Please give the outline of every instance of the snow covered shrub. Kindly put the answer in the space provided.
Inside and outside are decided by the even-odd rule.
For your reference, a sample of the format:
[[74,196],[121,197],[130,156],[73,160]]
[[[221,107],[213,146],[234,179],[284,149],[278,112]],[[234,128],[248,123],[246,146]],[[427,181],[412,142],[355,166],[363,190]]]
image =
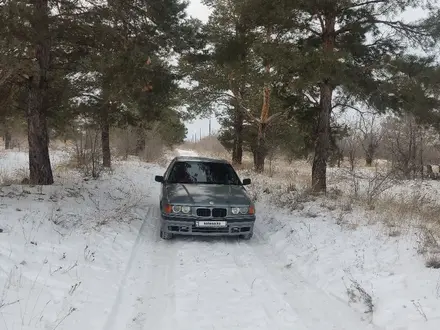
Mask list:
[[427,258],[426,263],[426,267],[429,268],[440,269],[440,253],[435,253],[437,254],[432,254]]
[[24,166],[17,166],[16,162],[25,158],[26,154],[16,153],[8,154],[8,155],[0,153],[0,186],[6,186],[14,184],[26,184],[27,179],[29,176],[29,170]]
[[79,135],[76,141],[76,149],[77,167],[80,168],[85,176],[90,176],[94,178],[98,178],[101,174],[102,169],[101,165],[102,159],[102,152],[100,131],[92,129],[87,129],[83,134]]
[[8,172],[4,170],[0,170],[0,186],[7,186],[15,184],[26,184],[28,180],[27,181],[28,176],[25,170],[17,170],[11,173]]
[[348,288],[347,286],[347,292],[349,299],[349,303],[352,304],[362,304],[364,307],[364,313],[368,314],[373,313],[375,305],[374,305],[372,296],[355,280],[354,279],[350,279],[351,284]]
[[346,169],[333,173],[332,182],[335,182],[331,188],[335,189],[338,191],[343,192],[339,197],[343,195],[348,196],[359,201],[365,201],[369,209],[373,208],[378,199],[382,198],[383,193],[395,186],[397,182],[393,176],[393,172],[376,166],[373,170],[364,168]]
[[95,129],[87,127],[83,129],[78,129],[77,133],[75,136],[75,153],[71,163],[73,165],[77,168],[80,169],[85,176],[90,176],[94,178],[98,178],[101,174],[102,170],[101,162],[102,164],[102,155],[101,138],[100,131]]
[[311,195],[310,190],[307,186],[303,186],[290,180],[277,180],[262,174],[257,174],[250,170],[242,170],[238,171],[240,178],[250,177],[252,180],[252,185],[246,188],[254,201],[269,201],[277,206],[293,210],[302,209],[304,203],[314,200],[314,197]]

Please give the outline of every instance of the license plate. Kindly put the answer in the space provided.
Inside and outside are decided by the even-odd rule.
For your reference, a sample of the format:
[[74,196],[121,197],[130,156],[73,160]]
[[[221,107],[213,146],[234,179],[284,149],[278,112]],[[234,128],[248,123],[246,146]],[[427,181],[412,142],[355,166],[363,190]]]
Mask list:
[[214,227],[218,228],[221,227],[225,227],[227,226],[227,222],[225,221],[196,221],[196,226],[199,227]]

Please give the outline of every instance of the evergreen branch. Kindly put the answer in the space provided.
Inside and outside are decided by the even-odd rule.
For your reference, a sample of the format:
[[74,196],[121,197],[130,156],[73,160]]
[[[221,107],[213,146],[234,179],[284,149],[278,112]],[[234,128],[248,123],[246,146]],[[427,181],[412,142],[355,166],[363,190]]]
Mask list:
[[388,0],[371,0],[360,3],[354,4],[353,4],[344,8],[343,11],[345,11],[347,10],[361,7],[371,5],[382,3],[387,3],[390,1]]
[[268,124],[270,124],[277,119],[282,117],[288,114],[290,112],[288,111],[284,111],[282,112],[278,112],[272,115],[268,118],[267,117],[266,124],[270,125]]
[[368,23],[379,24],[382,24],[390,27],[396,30],[401,31],[402,31],[413,34],[418,34],[422,36],[429,36],[429,34],[427,33],[422,33],[421,29],[418,29],[419,26],[411,24],[404,23],[400,21],[388,21],[376,19],[372,20],[366,22]]
[[400,21],[390,21],[382,20],[375,18],[369,18],[362,21],[357,21],[346,25],[335,31],[335,36],[345,33],[349,32],[360,26],[370,24],[378,24],[385,25],[395,30],[400,32],[404,32],[408,34],[417,35],[425,37],[429,36],[429,32],[424,32],[420,26],[412,24],[404,23]]
[[332,106],[332,109],[340,108],[345,109],[350,109],[354,110],[360,114],[363,115],[364,112],[357,107],[356,107],[352,105],[351,104],[338,102]]

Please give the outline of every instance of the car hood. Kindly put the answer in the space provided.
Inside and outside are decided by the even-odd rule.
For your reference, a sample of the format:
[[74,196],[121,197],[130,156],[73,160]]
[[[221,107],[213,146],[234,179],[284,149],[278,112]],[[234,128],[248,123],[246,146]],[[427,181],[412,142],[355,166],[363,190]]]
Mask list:
[[230,185],[197,184],[196,184],[169,184],[166,189],[167,198],[170,203],[179,204],[179,203],[186,204],[204,205],[209,206],[211,201],[215,204],[234,205],[246,205],[250,203],[250,200],[245,190],[242,186]]

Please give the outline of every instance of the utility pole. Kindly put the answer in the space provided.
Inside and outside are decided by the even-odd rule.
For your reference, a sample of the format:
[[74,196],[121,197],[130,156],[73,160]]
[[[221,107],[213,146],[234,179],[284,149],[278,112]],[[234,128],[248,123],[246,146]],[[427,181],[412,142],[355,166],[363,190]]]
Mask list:
[[209,136],[211,136],[211,117],[209,120]]

